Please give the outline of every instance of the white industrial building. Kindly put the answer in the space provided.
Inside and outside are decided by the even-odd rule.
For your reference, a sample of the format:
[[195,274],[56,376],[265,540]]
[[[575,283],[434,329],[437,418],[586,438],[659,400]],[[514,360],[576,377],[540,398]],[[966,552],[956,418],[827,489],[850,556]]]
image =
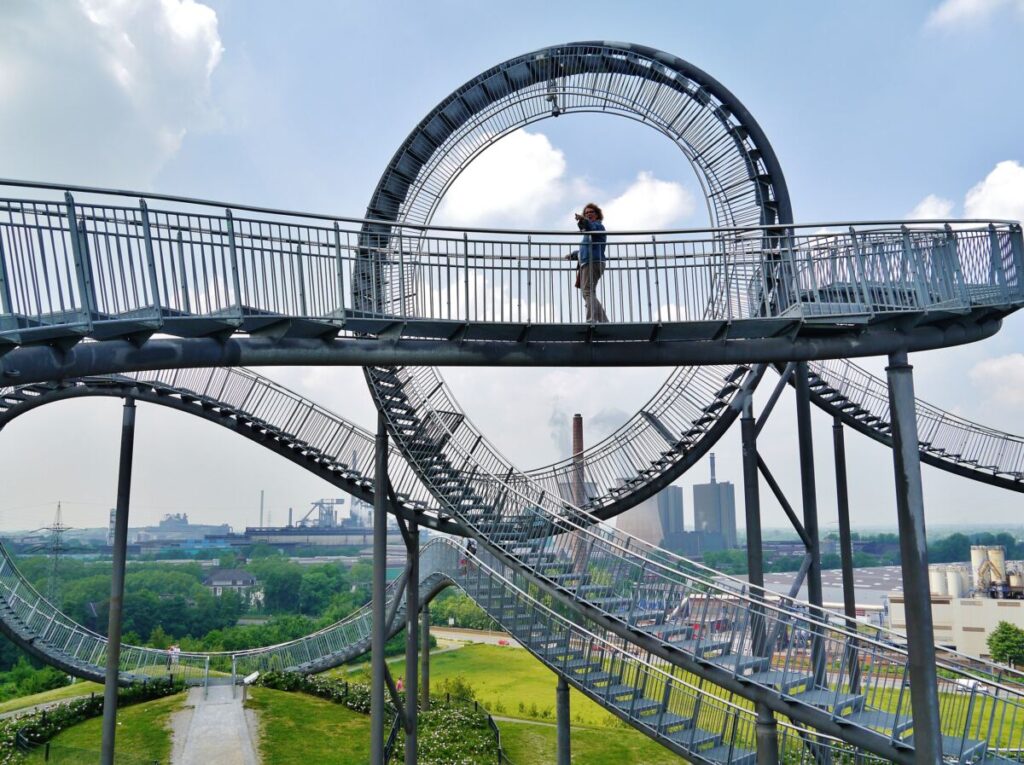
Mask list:
[[[1005,549],[1001,546],[972,546],[970,564],[932,565],[929,570],[933,622],[936,643],[976,657],[989,658],[986,638],[1004,620],[1024,630],[1024,563],[1005,561]],[[905,603],[902,591],[889,594],[890,612],[890,627],[903,632],[906,628]]]

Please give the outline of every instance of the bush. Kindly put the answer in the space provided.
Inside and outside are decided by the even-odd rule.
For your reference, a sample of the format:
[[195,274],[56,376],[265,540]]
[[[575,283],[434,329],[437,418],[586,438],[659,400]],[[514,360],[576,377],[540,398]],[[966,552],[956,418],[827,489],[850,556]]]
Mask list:
[[[450,701],[434,700],[429,711],[420,711],[419,718],[418,761],[424,765],[477,765],[498,760],[497,743],[488,723],[488,715],[469,704],[475,697],[475,692],[466,679],[460,676],[443,683],[442,690],[450,696]],[[258,685],[282,691],[303,692],[341,704],[354,711],[364,714],[370,714],[370,687],[363,683],[355,683],[313,675],[273,671],[259,676]],[[400,736],[394,760],[401,763],[404,757],[404,736]],[[388,717],[394,716],[395,712],[388,695],[385,709]]]
[[[67,728],[102,714],[103,710],[103,697],[98,694],[85,698],[75,699],[47,710],[4,720],[0,727],[0,763],[12,762],[18,739],[31,746],[43,744]],[[181,691],[184,687],[183,682],[164,679],[158,679],[151,682],[137,683],[119,690],[118,697],[118,707],[127,706],[164,697]]]
[[473,702],[476,698],[475,691],[463,675],[460,674],[453,678],[449,677],[444,679],[441,689],[446,696],[454,700],[466,702]]

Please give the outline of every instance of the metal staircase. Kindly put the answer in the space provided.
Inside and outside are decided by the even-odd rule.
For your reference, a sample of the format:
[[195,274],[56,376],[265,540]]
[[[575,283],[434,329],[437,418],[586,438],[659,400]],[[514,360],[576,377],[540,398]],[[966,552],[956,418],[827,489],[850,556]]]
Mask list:
[[[918,399],[916,405],[922,461],[961,476],[1020,492],[1024,490],[1024,439],[968,420]],[[888,446],[892,444],[888,393],[885,382],[846,359],[810,363],[810,384],[812,400],[820,407],[862,433]]]
[[[429,400],[418,392],[416,370],[367,369],[395,440],[438,500],[496,556],[566,608],[645,649],[658,658],[809,726],[854,742],[882,756],[906,761],[914,743],[910,735],[909,672],[905,652],[883,641],[849,632],[844,623],[805,604],[762,592],[748,593],[743,586],[607,526],[506,468],[477,438],[473,449],[465,449],[459,432],[467,423],[441,410],[436,418]],[[993,703],[977,706],[968,695],[949,694],[940,712],[950,754],[966,762],[987,748],[996,718],[1024,714],[1024,688],[972,673],[954,659],[941,661],[942,669],[985,689]]]
[[[437,538],[426,545],[421,554],[420,602],[426,602],[446,586],[458,585],[538,659],[594,701],[640,731],[692,762],[749,765],[754,761],[754,717],[750,709],[735,698],[691,676],[682,675],[608,631],[540,603],[525,590],[523,578],[486,552],[469,558],[457,543]],[[254,671],[281,670],[318,673],[364,654],[370,649],[371,610],[368,605],[332,626],[291,642],[238,652],[169,654],[163,650],[122,646],[121,679],[124,683],[171,674],[193,685],[215,682],[219,674],[235,680]],[[4,548],[0,548],[0,629],[30,652],[78,677],[102,681],[106,647],[106,639],[83,628],[52,607],[20,575]],[[830,737],[785,723],[780,732],[781,749],[797,761],[824,755],[861,757],[873,762],[871,755]],[[396,615],[392,635],[404,625],[404,596],[393,606]],[[398,585],[390,584],[387,597],[392,602]]]
[[[556,513],[545,512],[552,502],[526,478],[504,472],[499,482],[476,462],[488,453],[477,437],[469,451],[460,446],[469,423],[457,413],[443,411],[420,418],[404,391],[416,389],[388,370],[371,370],[382,388],[393,391],[386,401],[404,440],[435,493],[417,504],[460,519],[489,544],[527,589],[540,586],[570,617],[651,652],[655,663],[678,666],[755,701],[769,691],[784,703],[777,711],[825,712],[836,726],[870,730],[887,737],[898,750],[912,743],[904,652],[892,645],[897,636],[881,633],[873,638],[848,634],[842,625],[810,614],[807,605],[793,600],[752,596],[741,584],[612,530],[557,498]],[[356,447],[358,464],[368,466],[373,438],[349,425],[341,438],[343,420],[244,370],[180,371],[174,380],[155,381],[125,376],[78,381],[62,386],[34,386],[0,392],[0,422],[45,402],[75,395],[135,395],[212,419],[240,432],[255,429],[265,447],[289,452],[294,460],[315,471],[331,465],[343,485],[372,501],[372,480],[334,461],[339,449],[321,448],[330,432],[346,452]],[[999,676],[997,668],[970,666],[965,658],[950,654],[943,658],[943,669],[972,681],[970,695],[946,685],[954,700],[944,707],[944,726],[953,731],[959,718],[965,761],[994,735],[1001,742],[1017,717],[1019,675]],[[8,588],[16,610],[4,613],[12,634],[50,656],[67,671],[79,673],[102,653],[95,638],[22,594],[26,583],[13,582]],[[273,666],[327,667],[340,653],[322,633],[284,663]],[[165,655],[143,652],[134,661],[157,672]],[[605,686],[611,705],[625,704],[612,683]],[[632,694],[633,710],[646,712],[650,702]],[[403,486],[403,462],[394,460],[396,486]],[[190,670],[201,675],[206,669],[198,658]]]

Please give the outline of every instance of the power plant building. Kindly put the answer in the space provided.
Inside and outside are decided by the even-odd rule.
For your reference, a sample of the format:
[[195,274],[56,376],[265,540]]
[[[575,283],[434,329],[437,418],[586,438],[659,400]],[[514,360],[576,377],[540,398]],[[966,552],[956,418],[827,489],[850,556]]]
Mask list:
[[649,498],[632,509],[619,515],[616,520],[617,528],[629,534],[657,546],[663,546],[663,540],[673,535],[681,534],[684,530],[683,507],[683,488],[670,485],[654,496]]
[[737,547],[737,534],[734,485],[730,482],[717,482],[715,472],[715,456],[710,454],[710,482],[705,484],[695,484],[693,488],[694,504],[695,531],[702,535],[704,550],[728,549]]

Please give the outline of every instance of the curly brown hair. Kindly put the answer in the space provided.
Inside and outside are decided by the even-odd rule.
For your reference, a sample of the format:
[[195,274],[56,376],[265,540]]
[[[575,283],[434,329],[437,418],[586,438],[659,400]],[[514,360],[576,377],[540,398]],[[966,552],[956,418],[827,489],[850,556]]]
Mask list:
[[595,203],[587,203],[583,209],[584,214],[587,209],[592,209],[595,211],[597,220],[603,221],[603,212],[599,206]]

